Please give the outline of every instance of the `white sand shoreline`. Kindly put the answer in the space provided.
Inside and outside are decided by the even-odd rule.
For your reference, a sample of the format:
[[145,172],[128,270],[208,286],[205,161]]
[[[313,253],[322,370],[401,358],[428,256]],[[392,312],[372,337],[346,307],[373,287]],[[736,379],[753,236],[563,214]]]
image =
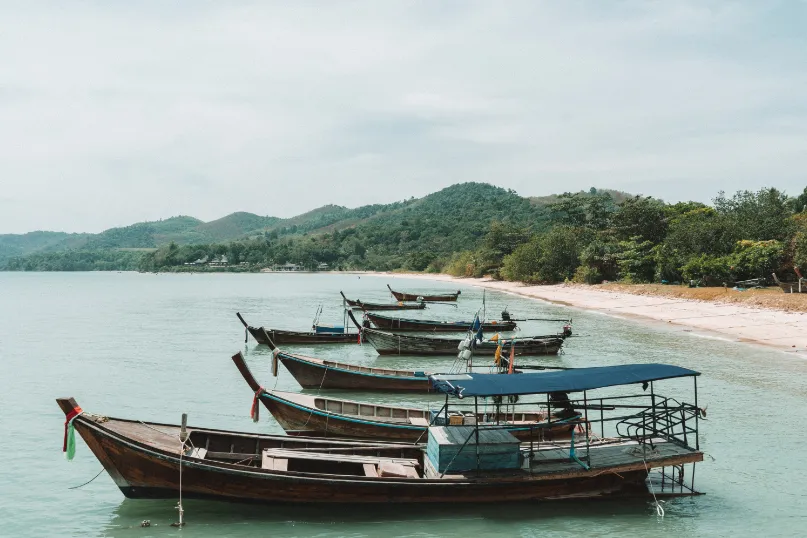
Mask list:
[[478,278],[459,278],[441,274],[397,273],[371,273],[367,276],[395,278],[420,279],[445,282],[454,282],[484,288],[619,317],[656,322],[681,327],[683,331],[692,335],[760,345],[792,353],[807,353],[807,315],[802,312],[791,312],[753,307],[743,305],[617,292],[594,286],[560,284],[535,286]]

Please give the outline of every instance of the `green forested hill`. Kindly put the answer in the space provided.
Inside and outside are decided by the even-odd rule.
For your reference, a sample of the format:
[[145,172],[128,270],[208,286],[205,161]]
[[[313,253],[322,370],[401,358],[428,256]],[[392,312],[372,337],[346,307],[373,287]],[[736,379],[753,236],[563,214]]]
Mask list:
[[[636,282],[695,280],[718,283],[770,276],[773,271],[790,276],[796,268],[807,269],[807,191],[794,198],[773,188],[736,192],[732,197],[718,192],[711,206],[693,201],[671,204],[649,197],[634,196],[618,191],[596,189],[537,198],[525,198],[512,191],[484,183],[457,184],[419,199],[355,208],[328,205],[287,220],[239,212],[206,224],[191,217],[178,217],[108,230],[100,234],[62,234],[38,232],[21,236],[0,236],[0,264],[11,270],[79,270],[136,269],[145,271],[252,270],[289,262],[312,268],[323,262],[336,269],[437,271],[469,276],[488,274],[507,279],[534,282],[622,280]],[[227,256],[227,269],[192,262]]]
[[[183,216],[110,229],[98,234],[52,234],[47,241],[37,237],[47,231],[34,234],[0,236],[0,268],[5,261],[9,269],[35,270],[59,268],[59,260],[69,252],[70,268],[76,268],[77,252],[94,252],[102,250],[167,248],[172,242],[179,250],[181,263],[198,259],[206,254],[225,254],[224,243],[235,242],[235,259],[239,249],[253,250],[260,244],[260,253],[254,252],[249,261],[261,264],[322,261],[331,263],[341,259],[350,267],[364,267],[371,263],[373,267],[394,268],[401,266],[423,268],[424,263],[467,247],[486,233],[492,219],[507,222],[524,221],[530,229],[538,226],[546,210],[513,192],[486,184],[468,183],[453,186],[420,199],[350,208],[333,205],[324,206],[295,217],[283,219],[240,212],[209,222]],[[316,253],[302,247],[301,237],[316,247]],[[103,266],[107,267],[115,254],[106,253]],[[131,268],[132,255],[127,253],[125,268]],[[88,264],[87,270],[96,266]]]
[[33,252],[40,251],[59,246],[68,244],[72,242],[77,243],[81,242],[88,234],[71,234],[60,232],[37,231],[24,234],[12,234],[0,235],[0,269],[8,259],[13,257],[24,256]]
[[[335,268],[389,270],[401,268],[413,270],[438,269],[451,262],[456,253],[475,248],[490,240],[491,229],[516,229],[518,236],[540,231],[548,225],[550,211],[547,207],[537,206],[514,192],[487,184],[467,183],[452,186],[422,198],[385,205],[366,206],[354,209],[328,206],[293,219],[280,220],[266,229],[262,235],[229,244],[163,247],[156,252],[143,255],[142,270],[161,270],[167,267],[178,268],[201,257],[226,255],[231,264],[245,262],[251,266],[265,266],[290,262],[310,266],[324,262]],[[490,266],[512,250],[495,245],[489,251]]]

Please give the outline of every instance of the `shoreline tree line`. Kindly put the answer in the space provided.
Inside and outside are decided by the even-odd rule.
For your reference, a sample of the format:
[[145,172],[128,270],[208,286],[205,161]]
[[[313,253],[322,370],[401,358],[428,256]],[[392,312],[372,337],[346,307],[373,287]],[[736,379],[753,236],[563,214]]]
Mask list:
[[[704,285],[717,285],[754,278],[770,278],[773,272],[792,277],[795,268],[807,268],[807,189],[793,198],[774,188],[737,192],[730,196],[720,191],[709,205],[697,202],[666,203],[659,199],[597,189],[538,199],[521,198],[513,191],[478,183],[457,184],[421,199],[391,204],[388,211],[376,210],[369,218],[331,223],[324,228],[301,227],[302,233],[267,231],[236,241],[182,245],[173,242],[148,251],[105,249],[48,252],[13,258],[7,262],[6,270],[254,271],[289,262],[312,268],[323,262],[337,270],[401,270],[446,273],[456,276],[491,276],[501,279],[534,283],[623,281],[632,283],[697,281]],[[228,268],[187,264],[227,256]]]

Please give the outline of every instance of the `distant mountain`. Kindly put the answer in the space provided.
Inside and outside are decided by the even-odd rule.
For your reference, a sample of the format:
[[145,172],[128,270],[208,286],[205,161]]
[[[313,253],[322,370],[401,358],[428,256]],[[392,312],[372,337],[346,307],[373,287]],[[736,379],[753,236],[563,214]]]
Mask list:
[[2,267],[5,261],[10,258],[30,254],[34,252],[46,250],[53,248],[64,248],[65,245],[73,243],[79,243],[90,234],[70,234],[61,232],[39,231],[35,231],[24,234],[12,234],[0,235],[0,267]]
[[[154,250],[174,242],[178,246],[219,244],[265,237],[271,241],[303,235],[320,235],[344,232],[354,234],[356,239],[350,248],[361,253],[369,249],[368,255],[394,259],[415,251],[427,251],[435,256],[470,247],[486,233],[492,221],[512,222],[535,231],[543,229],[548,217],[547,205],[557,200],[557,196],[523,198],[513,191],[482,183],[464,183],[454,185],[418,199],[348,208],[336,205],[327,205],[288,219],[237,212],[207,223],[190,216],[177,216],[158,221],[136,223],[128,226],[109,229],[97,234],[74,234],[40,231],[17,235],[0,235],[0,268],[6,266],[12,258],[17,260],[34,255],[38,256],[35,266],[59,263],[53,258],[61,252],[77,252]],[[609,193],[618,202],[630,196],[618,191],[593,189],[583,194]],[[106,266],[108,259],[103,257],[94,267]]]
[[178,216],[158,221],[137,223],[129,226],[109,229],[97,234],[70,234],[59,232],[33,232],[25,234],[12,234],[0,235],[0,267],[7,259],[37,253],[57,252],[69,250],[128,249],[152,249],[173,242],[182,245],[208,243],[236,240],[263,230],[280,219],[273,217],[264,217],[244,212],[238,212],[207,223],[190,216]]

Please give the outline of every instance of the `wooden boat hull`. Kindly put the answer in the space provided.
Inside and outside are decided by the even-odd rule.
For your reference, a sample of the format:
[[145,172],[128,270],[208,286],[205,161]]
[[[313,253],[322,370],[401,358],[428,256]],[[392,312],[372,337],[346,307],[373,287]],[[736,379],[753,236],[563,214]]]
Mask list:
[[330,365],[324,361],[314,361],[287,353],[279,352],[277,357],[302,387],[308,389],[349,389],[371,391],[399,391],[427,393],[431,391],[431,383],[428,377],[424,376],[415,377],[412,372],[401,371],[394,375],[380,373],[356,371],[348,369],[349,365],[334,364]]
[[[439,338],[404,335],[364,328],[363,338],[372,345],[380,355],[421,355],[436,356],[457,355],[461,339]],[[515,346],[515,354],[519,356],[530,356],[555,355],[559,353],[564,341],[562,337],[544,337],[529,339],[517,339]],[[475,348],[474,355],[494,356],[497,346],[494,342],[484,342]],[[509,354],[511,345],[509,340],[503,347],[503,354]]]
[[237,316],[249,333],[260,344],[268,345],[273,348],[276,345],[295,344],[326,344],[349,343],[358,343],[359,339],[359,333],[325,333],[303,332],[269,329],[262,327],[255,327],[248,325],[239,312]]
[[[332,462],[364,461],[368,458],[401,459],[411,461],[415,468],[426,468],[423,445],[388,444],[375,442],[352,442],[255,434],[117,419],[84,413],[74,418],[72,424],[124,495],[131,498],[176,499],[181,490],[182,497],[234,501],[277,503],[368,504],[391,503],[482,503],[590,498],[608,495],[647,495],[645,480],[648,467],[652,469],[702,461],[701,451],[677,447],[669,443],[640,458],[629,454],[624,445],[607,448],[608,454],[591,460],[604,462],[591,468],[569,461],[560,467],[550,462],[550,469],[487,471],[441,476],[423,471],[403,477],[387,477],[362,471],[361,462],[348,469]],[[288,465],[265,465],[266,449],[283,453]],[[80,409],[73,398],[62,398],[57,401],[65,415],[72,416]],[[186,450],[180,450],[180,431],[187,431]]]
[[[346,415],[330,412],[291,400],[278,391],[266,391],[261,394],[260,400],[289,435],[299,433],[305,435],[315,434],[325,437],[390,441],[419,443],[426,441],[428,427],[408,423],[409,418],[429,420],[429,412],[424,410],[383,406],[377,406],[391,411],[391,415],[401,417],[398,421],[384,421],[361,415]],[[537,440],[568,439],[576,427],[580,430],[579,423],[574,423],[559,423],[548,428],[536,426],[533,430],[527,425],[515,425],[503,428],[522,441]],[[342,401],[353,406],[370,408],[376,406],[344,400]]]
[[359,300],[350,300],[341,292],[340,292],[346,304],[351,307],[355,308],[359,308],[366,311],[381,311],[404,310],[421,310],[426,308],[426,304],[424,302],[391,304],[385,303],[376,303],[366,302]]
[[345,334],[308,333],[259,328],[250,327],[248,330],[258,343],[273,346],[273,345],[298,344],[327,344],[350,343],[358,343],[359,336],[357,333]]
[[387,285],[388,288],[397,301],[414,301],[437,302],[452,302],[457,301],[461,291],[459,290],[455,293],[427,295],[412,293],[393,291],[389,285]]
[[[412,331],[435,332],[464,332],[469,330],[474,322],[444,322],[432,320],[422,320],[408,319],[386,316],[366,312],[365,316],[378,330]],[[513,331],[517,326],[515,321],[504,321],[482,323],[482,329],[486,332],[497,331],[504,332]]]
[[778,285],[784,293],[807,293],[807,284],[802,283],[801,287],[798,282],[779,282]]
[[[232,356],[233,362],[252,391],[272,414],[287,433],[307,435],[314,433],[321,436],[413,442],[422,441],[431,418],[429,410],[372,404],[340,399],[276,391],[266,391],[255,378],[240,352]],[[568,438],[579,422],[557,422],[547,427],[544,421],[545,413],[541,411],[525,411],[515,414],[502,412],[498,415],[499,421],[520,420],[506,429],[521,440]],[[485,416],[489,422],[497,422],[496,410],[476,415],[481,424]]]
[[287,433],[292,434],[296,432],[314,432],[325,437],[330,437],[358,439],[367,439],[410,442],[410,443],[425,442],[426,438],[427,428],[413,425],[401,424],[380,425],[374,422],[359,419],[349,420],[312,408],[307,408],[272,393],[266,392],[261,397],[261,401]]
[[[185,457],[182,462],[182,494],[184,498],[273,503],[374,504],[387,503],[479,503],[590,498],[634,492],[646,492],[644,469],[630,469],[596,475],[549,478],[545,480],[524,480],[522,476],[512,477],[505,475],[494,481],[460,478],[448,480],[408,478],[318,476],[311,473],[272,471],[256,468],[239,468],[230,464]],[[134,443],[79,420],[75,428],[127,498],[138,499],[176,499],[179,491],[180,461],[178,455]]]

